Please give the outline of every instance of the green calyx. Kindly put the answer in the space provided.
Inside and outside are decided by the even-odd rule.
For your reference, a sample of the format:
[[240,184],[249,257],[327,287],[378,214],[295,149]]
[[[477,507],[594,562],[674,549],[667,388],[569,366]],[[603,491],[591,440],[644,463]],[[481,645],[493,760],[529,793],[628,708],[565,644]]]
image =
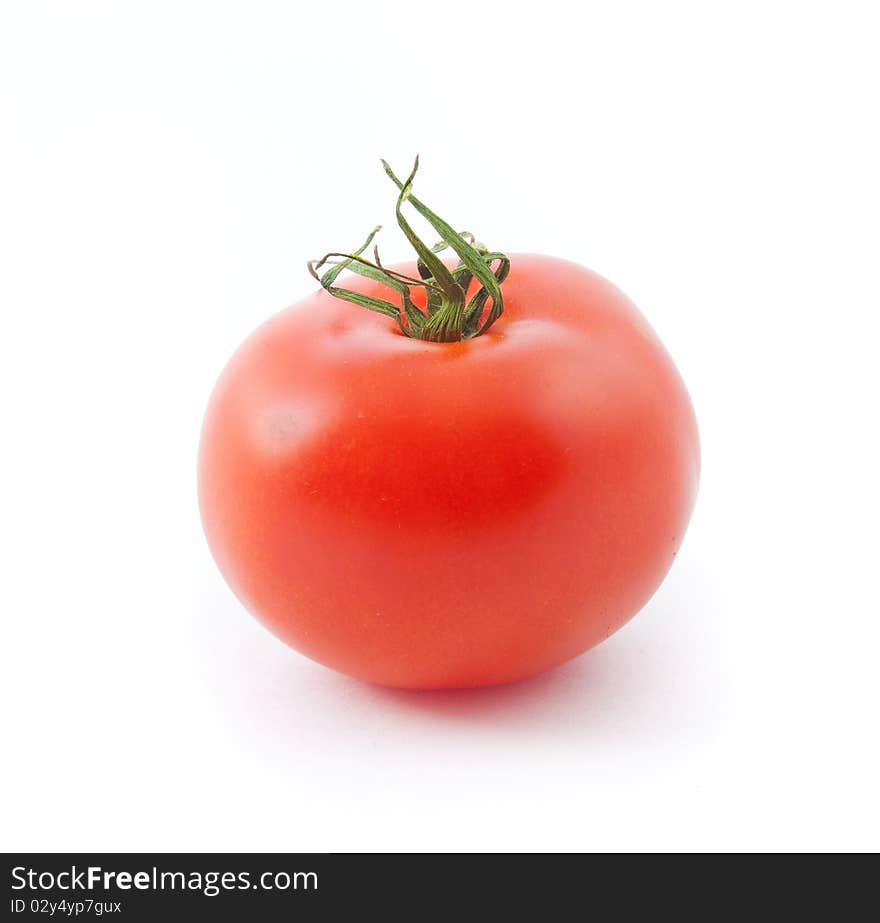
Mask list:
[[[420,163],[417,156],[412,171],[405,181],[401,182],[386,162],[382,161],[386,173],[399,189],[396,207],[397,223],[417,253],[418,279],[382,267],[377,246],[373,251],[373,262],[362,256],[381,227],[374,228],[360,248],[353,253],[330,252],[320,259],[308,263],[309,272],[331,295],[394,318],[405,336],[434,342],[454,342],[472,338],[486,332],[504,311],[501,285],[509,273],[510,261],[504,254],[490,251],[467,232],[457,232],[412,194],[412,184]],[[346,269],[383,284],[398,294],[401,305],[334,285],[337,278]],[[442,239],[432,247],[427,246],[417,235],[405,218],[401,208],[407,201],[428,221]],[[459,258],[458,264],[450,270],[438,255],[449,247]],[[426,290],[425,309],[418,307],[411,298],[412,285]],[[467,293],[474,280],[480,286],[468,300]]]

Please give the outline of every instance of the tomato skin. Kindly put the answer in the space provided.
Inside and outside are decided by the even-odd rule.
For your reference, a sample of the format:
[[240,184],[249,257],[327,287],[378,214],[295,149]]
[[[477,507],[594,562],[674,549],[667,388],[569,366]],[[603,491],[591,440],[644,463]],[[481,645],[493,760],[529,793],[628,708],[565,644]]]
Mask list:
[[[669,356],[637,310],[614,286],[585,268],[548,256],[514,255],[504,288],[505,312],[487,333],[465,342],[430,343],[402,336],[391,319],[318,292],[261,325],[240,347],[220,377],[206,413],[199,455],[199,496],[204,528],[217,563],[236,595],[270,630],[305,655],[351,676],[387,685],[411,688],[475,687],[517,680],[566,661],[608,637],[643,606],[663,579],[681,543],[698,488],[699,450],[695,419],[686,390]],[[385,298],[381,285],[358,277],[345,285]],[[397,269],[414,275],[414,264]]]

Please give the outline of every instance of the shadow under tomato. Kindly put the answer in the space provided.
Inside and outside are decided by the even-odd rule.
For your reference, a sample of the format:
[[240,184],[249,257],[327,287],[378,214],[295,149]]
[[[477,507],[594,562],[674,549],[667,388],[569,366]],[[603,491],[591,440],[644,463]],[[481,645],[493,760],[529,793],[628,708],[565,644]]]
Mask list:
[[637,737],[657,732],[664,723],[660,712],[668,705],[669,684],[664,678],[665,671],[675,667],[644,646],[626,642],[621,638],[595,649],[568,663],[535,677],[502,686],[458,690],[412,691],[361,684],[350,694],[364,705],[371,704],[396,714],[408,724],[450,723],[500,734],[527,734],[534,739],[575,739],[625,730]]
[[588,661],[595,661],[592,666],[597,667],[602,653],[595,651],[583,655],[574,661],[529,678],[499,685],[473,688],[430,690],[411,690],[370,684],[362,685],[364,694],[384,700],[385,704],[404,709],[418,710],[455,717],[470,718],[484,714],[496,716],[500,713],[519,710],[538,699],[572,694],[573,686],[589,686],[588,671]]

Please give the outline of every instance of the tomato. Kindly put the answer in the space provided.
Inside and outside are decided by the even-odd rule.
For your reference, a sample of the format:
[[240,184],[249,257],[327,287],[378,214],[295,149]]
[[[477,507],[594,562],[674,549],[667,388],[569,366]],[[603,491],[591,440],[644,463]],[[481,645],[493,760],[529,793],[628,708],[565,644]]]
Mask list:
[[[608,637],[638,611],[658,587],[679,549],[695,498],[699,465],[698,432],[687,392],[668,354],[630,300],[603,278],[573,263],[544,256],[512,255],[503,289],[503,314],[482,334],[453,342],[432,342],[410,336],[394,319],[335,299],[323,289],[269,320],[246,340],[223,372],[208,406],[200,447],[199,490],[204,529],[219,567],[237,596],[270,630],[304,655],[351,676],[386,685],[413,688],[473,687],[518,680],[566,661]],[[358,277],[348,291],[384,299],[389,289],[377,279]],[[415,278],[418,266],[395,266],[393,271]],[[425,307],[424,291],[414,293],[418,307]]]
[[[200,450],[200,503],[206,533],[219,567],[242,602],[285,642],[319,662],[356,677],[394,686],[421,688],[478,686],[520,679],[572,658],[609,636],[643,606],[660,583],[678,550],[694,502],[698,473],[698,439],[690,401],[670,358],[634,306],[608,282],[578,265],[542,256],[514,255],[506,282],[504,314],[484,335],[463,342],[433,343],[405,337],[388,318],[344,303],[322,291],[271,319],[244,343],[223,373],[209,405]],[[381,296],[381,283],[359,278],[355,290]],[[395,268],[413,276],[415,265]]]

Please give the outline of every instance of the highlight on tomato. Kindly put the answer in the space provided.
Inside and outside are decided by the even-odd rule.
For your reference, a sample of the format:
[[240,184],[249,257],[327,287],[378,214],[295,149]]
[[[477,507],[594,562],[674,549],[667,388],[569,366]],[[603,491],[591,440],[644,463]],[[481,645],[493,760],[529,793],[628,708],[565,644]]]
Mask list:
[[[396,220],[417,255],[413,262],[386,267],[371,246],[377,227],[358,250],[328,254],[308,266],[321,288],[265,322],[239,347],[217,381],[204,421],[198,463],[200,509],[206,536],[220,570],[238,598],[263,624],[297,651],[336,670],[374,683],[417,689],[475,687],[514,681],[563,663],[603,641],[639,611],[662,582],[681,544],[696,496],[699,462],[697,427],[688,394],[666,350],[635,306],[612,284],[586,268],[555,257],[497,252],[445,222],[412,193],[418,162],[403,181],[382,161],[397,190]],[[441,239],[434,247],[424,243],[408,221],[410,209],[423,217]]]

